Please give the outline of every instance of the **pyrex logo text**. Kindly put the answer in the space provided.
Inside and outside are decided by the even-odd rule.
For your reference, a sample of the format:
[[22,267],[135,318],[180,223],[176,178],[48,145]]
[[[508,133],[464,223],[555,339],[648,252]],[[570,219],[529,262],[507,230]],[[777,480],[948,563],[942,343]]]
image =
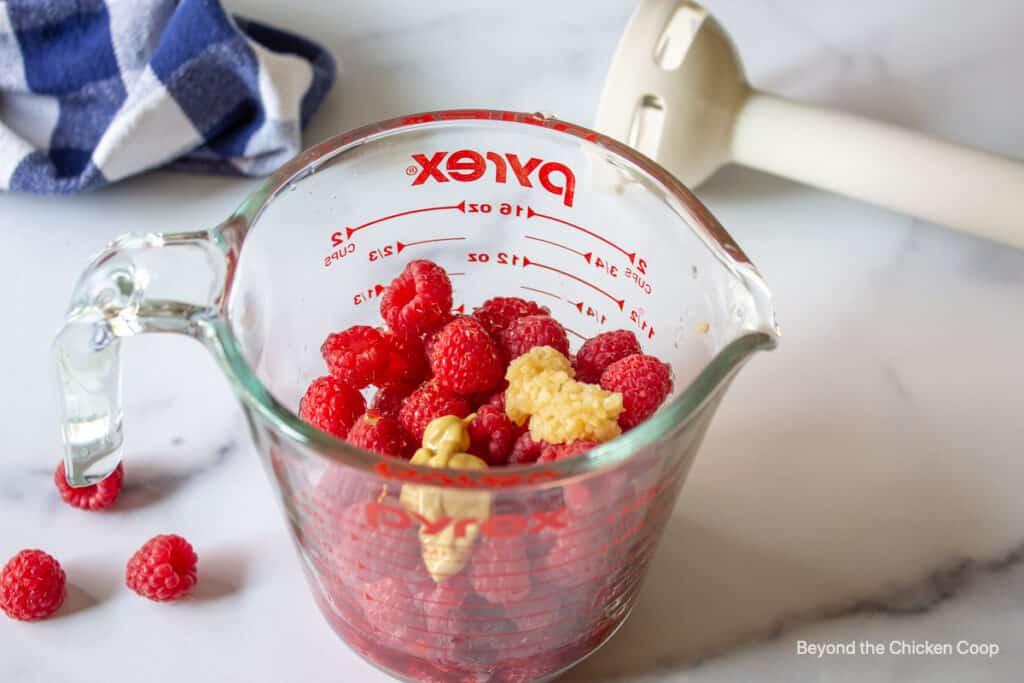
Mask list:
[[[482,154],[474,150],[463,149],[450,153],[441,151],[430,154],[413,154],[412,158],[419,167],[419,171],[412,183],[413,186],[422,185],[429,180],[444,183],[453,180],[460,182],[471,182],[481,179],[487,174],[489,163],[493,166],[494,181],[503,184],[508,181],[509,170],[522,187],[533,188],[531,177],[536,171],[536,178],[543,189],[561,198],[564,205],[570,208],[573,204],[576,179],[572,170],[564,164],[532,157],[523,162],[518,155],[511,153],[501,154],[491,151]],[[416,167],[410,166],[411,174],[416,172]]]
[[466,528],[472,525],[479,526],[480,533],[489,538],[504,539],[520,536],[536,535],[545,530],[561,530],[567,528],[569,521],[566,508],[562,507],[552,511],[534,511],[527,515],[506,514],[493,516],[481,522],[474,517],[454,519],[447,515],[432,521],[417,513],[407,511],[400,507],[370,501],[364,505],[366,524],[375,529],[408,529],[418,522],[420,531],[425,535],[435,535],[452,525],[455,538],[462,538],[466,536]]

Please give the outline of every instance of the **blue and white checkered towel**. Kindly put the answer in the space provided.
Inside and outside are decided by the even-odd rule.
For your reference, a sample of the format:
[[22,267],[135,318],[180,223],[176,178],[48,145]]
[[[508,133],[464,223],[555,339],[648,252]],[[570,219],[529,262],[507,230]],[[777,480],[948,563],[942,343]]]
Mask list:
[[0,188],[44,194],[73,193],[93,188],[154,167],[201,172],[255,175],[268,173],[301,150],[301,131],[334,81],[334,61],[322,48],[300,37],[227,14],[217,0],[0,0]]

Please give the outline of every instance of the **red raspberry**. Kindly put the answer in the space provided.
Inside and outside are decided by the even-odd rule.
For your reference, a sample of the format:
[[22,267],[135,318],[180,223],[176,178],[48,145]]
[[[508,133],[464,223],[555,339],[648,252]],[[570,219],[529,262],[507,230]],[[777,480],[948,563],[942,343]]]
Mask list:
[[544,450],[549,444],[544,441],[535,441],[527,430],[515,442],[507,462],[508,465],[517,465],[532,464],[536,462]]
[[560,444],[548,445],[542,452],[537,461],[540,464],[550,463],[576,456],[588,452],[597,446],[597,442],[583,440],[579,440],[566,444]]
[[[444,647],[444,653],[438,662],[438,666],[470,669],[474,671],[484,668],[490,669],[498,658],[502,649],[509,646],[510,637],[515,635],[516,629],[515,623],[503,617],[501,608],[489,604],[480,595],[470,594],[459,606],[449,611],[446,635],[438,639]],[[471,680],[481,680],[475,676]]]
[[505,368],[498,346],[480,323],[470,317],[461,317],[447,324],[431,342],[429,361],[435,379],[442,386],[456,393],[464,395],[493,390],[503,379]]
[[573,591],[581,591],[603,577],[607,567],[606,557],[607,551],[606,546],[609,540],[601,530],[581,530],[572,526],[556,533],[554,542],[548,553],[540,559],[534,579],[548,590],[552,590],[551,582]]
[[[384,578],[395,576],[407,580],[412,576],[418,576],[423,574],[420,544],[415,526],[405,527],[387,526],[385,522],[393,519],[392,514],[379,510],[380,503],[370,499],[350,504],[339,513],[337,507],[331,506],[330,518],[325,521],[326,528],[322,530],[322,539],[330,548],[333,558],[333,564],[337,569],[333,578],[352,588],[361,589],[366,584]],[[398,501],[388,500],[384,505],[397,507]],[[381,526],[374,526],[369,519],[370,515]],[[374,495],[381,495],[379,485]]]
[[621,392],[623,396],[623,411],[620,415],[618,422],[624,430],[630,429],[651,416],[659,407],[672,390],[673,385],[669,366],[653,356],[640,354],[635,354],[621,359],[611,364],[602,375],[600,384],[603,389],[613,392]]
[[468,430],[472,441],[469,452],[485,460],[491,466],[499,466],[506,464],[514,443],[521,433],[521,429],[508,418],[503,409],[490,404],[485,404],[476,411],[476,417],[468,424]]
[[378,374],[373,383],[382,386],[393,384],[408,384],[415,385],[421,382],[427,377],[429,370],[422,343],[418,337],[404,337],[390,330],[384,329],[382,334],[389,351],[388,361]]
[[384,416],[396,418],[397,419],[402,405],[406,398],[416,389],[416,385],[396,384],[389,384],[378,389],[370,405],[371,409]]
[[396,418],[384,416],[371,410],[356,420],[347,437],[347,441],[355,446],[384,455],[401,458],[410,458],[416,447],[415,443]]
[[521,540],[514,539],[510,541],[495,541],[483,540],[475,548],[470,569],[470,579],[476,592],[490,602],[499,605],[512,605],[524,599],[531,591],[530,562],[526,547]]
[[452,286],[447,274],[439,265],[427,260],[413,260],[408,263],[403,271],[388,287],[381,300],[380,311],[391,330],[410,336],[421,336],[439,328],[450,316],[452,301]]
[[385,372],[391,357],[391,348],[384,336],[379,330],[369,326],[360,325],[351,327],[341,332],[330,334],[321,346],[321,353],[332,376],[356,389],[360,389],[377,382]]
[[96,484],[80,488],[72,488],[66,478],[64,462],[59,462],[54,474],[54,482],[63,501],[69,505],[82,509],[97,511],[107,508],[117,500],[123,481],[123,465],[119,464],[109,476]]
[[553,624],[560,621],[566,616],[563,609],[562,602],[557,591],[552,591],[550,587],[546,587],[547,595],[540,599],[531,599],[515,604],[508,604],[504,606],[505,615],[516,623],[521,632],[530,632],[522,634],[529,640],[538,645],[547,641],[549,645],[551,636],[549,627]]
[[545,315],[534,315],[520,318],[512,322],[508,327],[503,330],[501,338],[503,347],[509,359],[515,359],[537,346],[551,346],[568,357],[569,351],[569,344],[567,335],[564,329],[555,319]]
[[474,410],[487,405],[493,405],[504,412],[504,394],[508,387],[508,382],[503,380],[495,390],[486,392],[476,393],[468,397],[470,403]]
[[43,619],[55,613],[62,606],[66,592],[66,580],[65,573],[56,559],[41,550],[22,550],[9,560],[0,573],[0,607],[10,618],[22,621],[33,621]]
[[365,401],[361,393],[344,383],[330,376],[324,376],[314,380],[308,388],[299,405],[299,418],[311,425],[339,438],[344,438],[357,417],[365,410]]
[[616,361],[630,355],[641,353],[641,347],[634,333],[628,330],[616,330],[600,334],[585,341],[576,354],[575,365],[576,379],[582,382],[594,384],[599,383],[602,374],[607,367]]
[[425,618],[417,602],[404,581],[397,578],[385,578],[367,584],[360,595],[362,608],[367,620],[375,631],[394,643],[412,642],[420,638],[426,628]]
[[541,306],[534,302],[515,297],[496,297],[488,300],[473,310],[473,316],[498,340],[503,330],[510,326],[513,321],[526,316],[539,315],[549,315],[549,310],[545,307]]
[[426,619],[427,630],[436,636],[454,635],[459,633],[460,625],[452,622],[453,612],[457,612],[472,594],[472,588],[468,580],[464,575],[460,574],[449,578],[438,584],[428,585],[418,594],[418,601],[422,606]]
[[126,569],[126,585],[139,595],[158,602],[175,600],[187,594],[197,582],[197,556],[190,544],[182,536],[171,535],[157,535],[145,543],[128,561]]
[[470,407],[465,399],[439,386],[435,380],[429,380],[416,389],[405,401],[399,413],[399,421],[409,434],[417,440],[421,440],[426,427],[433,419],[446,415],[455,415],[459,417],[466,417],[470,412]]
[[[565,504],[571,511],[585,516],[618,503],[620,499],[627,498],[632,491],[628,475],[623,468],[607,470],[582,482],[567,483],[562,492]],[[597,446],[596,442],[584,441],[577,441],[567,444],[552,445],[545,448],[537,463],[550,463],[585,454]]]
[[487,403],[496,407],[503,411],[505,410],[505,392],[508,387],[508,382],[504,381],[499,391],[495,392],[487,401]]

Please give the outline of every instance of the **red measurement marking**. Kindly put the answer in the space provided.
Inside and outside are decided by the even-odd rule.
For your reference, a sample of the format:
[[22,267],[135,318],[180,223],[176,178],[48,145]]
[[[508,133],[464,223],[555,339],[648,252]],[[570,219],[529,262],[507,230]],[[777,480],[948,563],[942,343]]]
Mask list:
[[588,338],[578,332],[567,327],[562,326],[566,332],[571,334],[582,340],[586,340]]
[[465,214],[466,207],[466,203],[464,199],[460,204],[429,207],[405,211],[382,217],[362,224],[355,227],[346,227],[346,234],[349,239],[354,233],[376,224],[404,216],[420,213],[445,210],[457,210]]
[[539,217],[568,226],[583,232],[607,244],[626,256],[629,260],[631,264],[635,263],[636,253],[627,251],[615,243],[600,235],[584,227],[566,220],[538,212],[528,206],[527,218]]
[[606,317],[591,307],[585,305],[584,301],[576,302],[568,301],[572,306],[576,308],[579,313],[587,317],[590,317],[596,320],[600,325],[604,325],[606,321]]
[[560,300],[562,299],[562,297],[554,293],[548,291],[535,288],[523,285],[520,285],[521,289],[538,293],[546,295],[554,298]]
[[586,259],[589,264],[591,253],[585,253],[559,243],[534,236],[526,235],[524,239],[532,240],[548,244],[562,249],[578,255]]
[[458,241],[465,240],[465,237],[451,237],[447,238],[440,238],[416,241],[403,243],[399,241],[396,242],[397,253],[401,253],[406,248],[424,244],[451,241]]
[[523,257],[524,267],[532,265],[541,268],[555,272],[575,280],[593,289],[611,300],[622,310],[624,310],[624,299],[618,299],[603,289],[577,276],[567,272]]

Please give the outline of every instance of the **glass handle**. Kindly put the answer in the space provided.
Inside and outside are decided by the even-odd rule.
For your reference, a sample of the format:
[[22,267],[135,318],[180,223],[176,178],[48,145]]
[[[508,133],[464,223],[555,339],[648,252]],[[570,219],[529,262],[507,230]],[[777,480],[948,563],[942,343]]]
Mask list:
[[123,446],[120,357],[120,338],[148,332],[170,332],[198,336],[198,321],[218,315],[224,296],[230,260],[228,253],[209,232],[131,235],[120,236],[95,258],[76,283],[64,326],[53,343],[62,405],[62,422],[66,475],[71,486],[86,486],[104,479],[122,462]]

